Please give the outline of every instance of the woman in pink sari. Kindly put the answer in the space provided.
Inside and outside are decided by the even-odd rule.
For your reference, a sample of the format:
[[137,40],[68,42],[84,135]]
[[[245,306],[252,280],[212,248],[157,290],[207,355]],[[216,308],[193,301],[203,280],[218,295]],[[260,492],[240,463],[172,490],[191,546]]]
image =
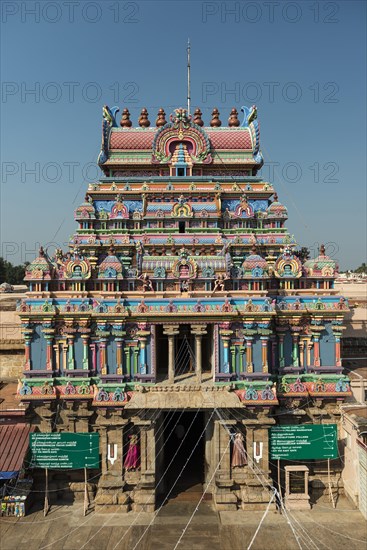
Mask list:
[[128,451],[125,459],[124,466],[127,470],[134,470],[139,467],[140,457],[139,447],[138,440],[138,435],[134,434],[129,436],[130,442]]

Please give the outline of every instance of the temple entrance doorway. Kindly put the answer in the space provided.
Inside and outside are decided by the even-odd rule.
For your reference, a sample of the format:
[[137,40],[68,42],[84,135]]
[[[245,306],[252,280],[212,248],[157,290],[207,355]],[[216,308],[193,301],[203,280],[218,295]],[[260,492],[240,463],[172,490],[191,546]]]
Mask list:
[[167,336],[163,332],[163,325],[156,325],[156,366],[157,380],[160,381],[166,379],[168,376],[168,340]]
[[179,495],[185,499],[190,500],[190,494],[196,495],[202,491],[202,485],[205,479],[205,451],[204,412],[200,411],[168,411],[163,413],[163,448],[158,444],[156,448],[161,448],[163,457],[159,462],[156,479],[159,484],[156,491],[163,501],[175,498]]
[[178,380],[182,379],[186,374],[195,374],[195,365],[194,338],[190,331],[190,325],[181,325],[180,327],[179,334],[176,341],[175,360],[175,376]]
[[208,324],[206,330],[207,334],[202,336],[202,371],[203,373],[207,372],[208,373],[212,372],[213,352],[214,341],[213,334],[213,325]]

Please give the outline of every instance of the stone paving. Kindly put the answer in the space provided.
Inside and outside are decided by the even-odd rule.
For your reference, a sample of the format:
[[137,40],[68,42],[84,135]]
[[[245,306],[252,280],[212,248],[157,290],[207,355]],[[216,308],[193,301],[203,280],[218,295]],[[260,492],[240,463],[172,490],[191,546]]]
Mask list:
[[[172,501],[162,508],[156,517],[151,513],[107,514],[97,514],[92,511],[84,518],[82,504],[52,506],[48,516],[44,519],[42,510],[32,512],[25,518],[0,518],[0,550],[83,550],[174,550],[177,546],[177,550],[247,550],[264,512],[213,512],[209,503],[203,502],[194,516],[179,545],[176,545],[196,506],[195,502],[176,502]],[[320,549],[341,550],[346,547],[350,550],[360,550],[367,547],[367,525],[360,513],[348,501],[341,499],[335,511],[326,503],[318,504],[309,512],[292,512],[292,519],[300,535],[299,546],[284,516],[270,510],[265,518],[252,546],[252,550],[279,550]],[[313,544],[309,541],[308,536],[312,538]],[[297,525],[297,520],[302,529]]]

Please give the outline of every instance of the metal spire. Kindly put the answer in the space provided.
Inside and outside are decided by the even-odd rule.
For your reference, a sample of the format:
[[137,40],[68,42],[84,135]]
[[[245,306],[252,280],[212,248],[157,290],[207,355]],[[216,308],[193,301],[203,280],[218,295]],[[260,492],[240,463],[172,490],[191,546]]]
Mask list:
[[191,86],[190,77],[190,50],[191,48],[190,43],[190,39],[188,39],[187,52],[187,114],[190,115],[191,97],[191,91],[190,84]]

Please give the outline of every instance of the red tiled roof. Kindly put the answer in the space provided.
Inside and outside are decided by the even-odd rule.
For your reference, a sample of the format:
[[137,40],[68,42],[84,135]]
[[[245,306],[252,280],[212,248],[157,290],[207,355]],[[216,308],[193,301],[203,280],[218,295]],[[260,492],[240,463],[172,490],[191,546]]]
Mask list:
[[34,427],[26,424],[13,424],[0,426],[0,472],[20,471],[29,446],[29,434],[34,431]]
[[248,129],[234,130],[225,130],[220,129],[216,130],[206,130],[211,143],[212,148],[216,149],[241,150],[252,150],[252,143],[250,133]]
[[[152,150],[153,142],[157,129],[155,128],[150,128],[146,129],[126,129],[122,131],[111,131],[109,150]],[[215,130],[204,128],[214,149],[225,150],[252,150],[252,142],[249,130],[247,128],[237,129],[221,129]]]
[[111,149],[130,150],[152,149],[153,142],[157,128],[148,129],[140,130],[132,130],[128,129],[124,131],[113,131],[111,132],[109,148]]

